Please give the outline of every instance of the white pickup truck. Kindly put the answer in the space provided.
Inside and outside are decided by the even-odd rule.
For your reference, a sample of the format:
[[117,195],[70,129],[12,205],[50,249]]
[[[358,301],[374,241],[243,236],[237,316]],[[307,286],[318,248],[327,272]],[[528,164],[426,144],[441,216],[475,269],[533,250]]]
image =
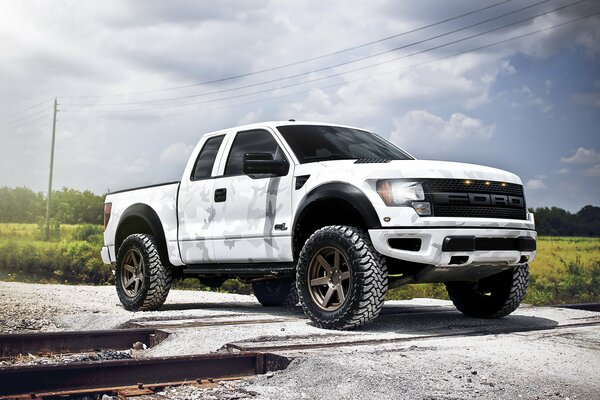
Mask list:
[[379,316],[388,288],[414,283],[445,283],[449,297],[461,312],[471,317],[496,318],[510,314],[520,305],[528,284],[528,263],[535,258],[536,240],[533,215],[527,211],[521,180],[510,172],[478,165],[417,159],[375,134],[352,127],[289,120],[260,123],[209,133],[201,138],[192,153],[180,181],[112,193],[106,197],[103,261],[115,265],[116,289],[123,306],[129,310],[156,310],[164,303],[173,279],[196,275],[203,284],[218,288],[226,279],[237,278],[252,285],[256,298],[265,306],[301,304],[306,315],[320,328],[349,329],[364,325]]

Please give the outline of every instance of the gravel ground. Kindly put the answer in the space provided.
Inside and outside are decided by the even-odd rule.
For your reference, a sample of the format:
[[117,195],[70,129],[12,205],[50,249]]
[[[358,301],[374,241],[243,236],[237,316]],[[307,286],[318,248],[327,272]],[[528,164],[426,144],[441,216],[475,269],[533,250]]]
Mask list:
[[[114,286],[74,286],[49,284],[45,285],[0,281],[0,333],[17,333],[37,331],[44,331],[109,329],[118,327],[130,320],[165,316],[165,312],[129,312],[120,305]],[[213,314],[225,315],[238,313],[248,307],[259,307],[258,303],[252,296],[195,291],[181,291],[173,290],[163,308],[171,318],[182,318],[186,316],[209,316]]]
[[[567,327],[575,323],[600,322],[600,314],[586,311],[540,307],[523,307],[509,317],[498,320],[482,320],[465,318],[444,301],[419,299],[386,303],[381,317],[363,330],[351,332],[330,332],[313,327],[298,308],[262,308],[252,297],[207,292],[173,291],[162,311],[132,313],[121,308],[113,287],[38,285],[0,282],[0,332],[17,332],[44,330],[105,329],[131,325],[131,321],[151,325],[170,324],[171,336],[156,347],[138,352],[143,357],[203,353],[228,350],[226,344],[269,346],[283,344],[392,339],[394,343],[279,352],[295,359],[288,369],[243,381],[224,382],[209,388],[185,387],[171,388],[141,399],[310,399],[333,398],[358,399],[600,399],[600,326]],[[446,333],[459,333],[452,337],[430,337]],[[189,324],[185,328],[173,326],[179,322]],[[211,321],[219,324],[206,326]]]

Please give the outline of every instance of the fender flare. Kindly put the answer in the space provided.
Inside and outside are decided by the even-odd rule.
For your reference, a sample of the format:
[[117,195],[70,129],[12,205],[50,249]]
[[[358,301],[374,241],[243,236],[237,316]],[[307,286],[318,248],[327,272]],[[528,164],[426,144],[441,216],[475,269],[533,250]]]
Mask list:
[[318,201],[332,199],[341,199],[352,205],[363,219],[368,229],[377,228],[381,228],[381,224],[378,216],[372,204],[365,194],[357,187],[347,183],[341,182],[330,182],[313,188],[300,202],[295,215],[293,227],[295,231],[299,219],[306,207]]
[[[129,218],[133,217],[142,219],[150,228],[159,248],[166,252],[166,239],[163,227],[157,213],[148,205],[140,203],[136,203],[128,207],[121,216],[115,232],[115,248],[121,244],[116,242],[118,237],[122,236],[121,231],[123,225]],[[118,251],[117,247],[116,251]]]

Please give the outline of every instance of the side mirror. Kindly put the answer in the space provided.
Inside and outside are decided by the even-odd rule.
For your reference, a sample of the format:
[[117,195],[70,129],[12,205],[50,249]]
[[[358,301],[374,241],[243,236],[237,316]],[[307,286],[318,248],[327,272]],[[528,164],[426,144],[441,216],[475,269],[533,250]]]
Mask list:
[[287,175],[289,168],[289,163],[285,160],[273,160],[272,154],[266,153],[246,153],[243,157],[243,173],[253,178],[261,174],[269,174],[275,176],[282,176]]

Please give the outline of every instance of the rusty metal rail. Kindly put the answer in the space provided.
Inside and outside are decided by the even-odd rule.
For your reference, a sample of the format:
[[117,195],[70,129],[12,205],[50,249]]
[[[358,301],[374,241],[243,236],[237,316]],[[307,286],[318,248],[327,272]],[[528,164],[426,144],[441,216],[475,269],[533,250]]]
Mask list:
[[290,362],[289,358],[267,353],[242,353],[240,354],[215,354],[175,357],[120,360],[100,362],[88,362],[46,366],[15,366],[0,368],[0,397],[15,397],[24,396],[31,398],[49,393],[56,396],[59,392],[88,391],[92,389],[101,393],[103,388],[160,384],[171,382],[194,381],[201,379],[217,379],[255,375],[287,368]]
[[140,342],[149,347],[153,347],[167,337],[168,333],[154,329],[129,329],[125,330],[72,331],[64,332],[31,333],[19,334],[0,334],[0,358],[14,357],[23,354],[35,354],[68,353],[87,352],[102,349],[123,350],[130,349],[134,343]]
[[225,348],[230,352],[249,352],[253,351],[274,352],[288,352],[308,350],[321,350],[329,348],[335,348],[370,345],[383,345],[396,344],[414,341],[451,338],[458,337],[469,337],[543,331],[600,326],[600,321],[586,322],[547,326],[499,328],[495,329],[484,328],[465,331],[440,333],[435,334],[404,337],[373,339],[362,339],[350,340],[344,339],[319,342],[315,343],[299,342],[292,343],[288,342],[278,343],[277,341],[261,342],[252,342],[226,343]]
[[600,303],[581,303],[577,304],[565,304],[553,306],[553,307],[575,309],[587,311],[600,312]]

